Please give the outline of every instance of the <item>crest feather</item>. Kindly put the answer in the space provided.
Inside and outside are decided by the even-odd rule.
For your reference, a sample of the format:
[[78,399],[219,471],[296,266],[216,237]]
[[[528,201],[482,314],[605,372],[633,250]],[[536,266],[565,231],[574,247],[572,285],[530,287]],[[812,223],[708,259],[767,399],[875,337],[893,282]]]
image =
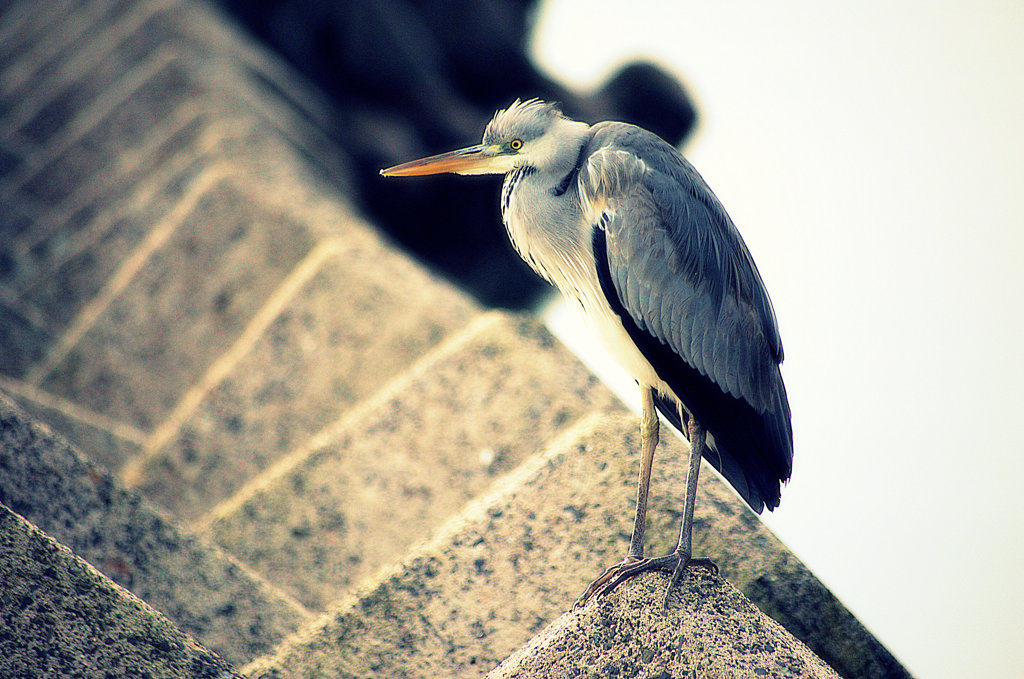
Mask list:
[[506,109],[499,110],[485,128],[483,139],[485,145],[500,143],[515,138],[527,141],[538,138],[549,129],[553,121],[564,117],[558,103],[548,103],[536,98],[523,101],[517,99]]

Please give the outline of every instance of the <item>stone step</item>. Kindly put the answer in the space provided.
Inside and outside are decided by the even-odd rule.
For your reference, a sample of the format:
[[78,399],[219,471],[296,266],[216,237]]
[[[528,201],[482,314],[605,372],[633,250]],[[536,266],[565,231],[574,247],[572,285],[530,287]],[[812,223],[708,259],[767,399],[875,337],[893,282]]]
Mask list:
[[[91,39],[70,50],[54,37],[27,51],[11,64],[26,94],[0,122],[34,144],[27,163],[0,176],[4,196],[33,213],[30,226],[3,237],[0,272],[0,387],[148,498],[186,520],[194,519],[375,389],[480,311],[470,300],[398,253],[357,216],[338,193],[343,161],[320,131],[325,114],[313,95],[269,58],[249,47],[202,4],[177,0],[95,1],[49,19],[51,35],[65,38],[97,17],[114,17]],[[57,96],[70,87],[80,95]]]
[[234,344],[218,357],[144,443],[144,453],[123,470],[126,481],[185,521],[195,520],[275,461],[303,445],[311,436],[403,372],[412,363],[480,313],[476,305],[393,250],[363,224],[353,221],[341,235],[321,240],[257,313]]
[[108,472],[91,463],[65,441],[0,395],[0,502],[27,519],[118,583],[171,619],[177,626],[234,664],[266,652],[311,616],[303,607],[220,550],[183,531],[136,494],[126,490]]
[[151,677],[214,679],[237,677],[228,663],[204,648],[151,607],[111,581],[63,546],[0,502],[0,581],[3,587],[0,604],[0,676],[12,679],[29,679],[105,677],[109,679]]
[[[594,576],[623,557],[629,540],[637,466],[635,417],[600,412],[587,415],[539,452],[499,479],[398,563],[381,569],[329,608],[323,616],[282,643],[276,652],[243,668],[252,677],[370,676],[464,677],[490,670],[566,610]],[[689,572],[682,588],[687,625],[715,609],[703,631],[708,642],[694,658],[701,662],[717,654],[724,664],[738,659],[752,667],[767,667],[782,657],[815,670],[813,676],[829,676],[815,653],[847,677],[907,677],[897,662],[809,573],[793,575],[801,566],[705,464],[697,505],[695,552],[715,559],[723,571],[716,578]],[[654,470],[648,548],[650,555],[668,551],[675,535],[685,464],[685,444],[668,436]],[[580,620],[622,618],[621,597],[646,600],[663,596],[667,576],[656,575],[638,580],[558,624],[578,625]],[[612,638],[600,631],[606,651],[618,645],[611,658],[644,658],[647,635],[665,634],[665,626],[645,616],[647,628]],[[796,635],[764,620],[732,587],[758,595],[763,609],[799,612]],[[749,632],[768,629],[772,634],[747,661]],[[562,652],[557,631],[536,643]],[[720,649],[744,649],[736,658]],[[719,531],[731,536],[727,541],[714,538]],[[748,569],[782,567],[782,571]],[[802,634],[810,626],[819,633]]]
[[[177,229],[177,222],[210,215],[194,212],[163,223],[168,213],[197,197],[190,190],[204,170],[220,161],[219,170],[245,175],[248,188],[264,179],[272,189],[282,167],[294,169],[312,163],[317,174],[338,182],[343,159],[330,152],[317,117],[317,96],[277,73],[280,69],[268,55],[257,56],[204,4],[179,0],[90,0],[53,11],[60,3],[17,2],[10,10],[34,37],[17,57],[0,63],[1,76],[0,103],[17,109],[0,111],[0,138],[4,138],[0,179],[0,201],[4,206],[0,227],[0,312],[6,349],[0,359],[2,373],[39,385],[52,376],[73,342],[87,333],[89,322],[103,310],[87,304],[98,299],[112,301],[104,287],[133,273],[122,264],[141,261],[139,248]],[[302,197],[286,188],[285,197]],[[80,390],[59,395],[77,398]]]
[[511,679],[519,676],[534,679],[560,679],[573,676],[639,677],[715,677],[741,679],[752,677],[795,677],[838,679],[839,675],[790,633],[748,601],[729,582],[696,568],[675,589],[666,607],[664,593],[669,577],[667,573],[647,573],[621,585],[618,592],[581,610],[566,612],[487,675],[487,679]]
[[433,350],[403,374],[337,420],[198,523],[200,533],[233,554],[312,610],[320,610],[378,568],[400,559],[408,545],[422,539],[500,475],[512,469],[587,411],[623,412],[611,394],[573,356],[534,321],[495,311],[481,316]]
[[[272,77],[277,69],[272,59],[257,59],[221,24],[219,33],[206,27],[219,22],[198,3],[169,0],[141,0],[129,3],[113,3],[122,16],[104,28],[102,36],[89,36],[79,49],[60,50],[59,33],[39,42],[54,47],[46,78],[28,80],[26,92],[12,97],[31,119],[49,110],[43,130],[32,133],[39,143],[10,146],[9,161],[0,173],[0,194],[30,219],[0,221],[10,260],[0,270],[0,282],[37,305],[45,318],[51,307],[23,288],[43,285],[51,270],[83,249],[82,245],[105,236],[112,228],[105,216],[114,206],[152,222],[164,213],[140,210],[163,205],[135,192],[184,158],[193,159],[167,188],[172,195],[181,195],[197,169],[186,167],[208,158],[211,146],[224,153],[216,138],[235,127],[263,127],[239,147],[245,149],[244,160],[262,167],[251,175],[274,179],[267,172],[289,156],[280,152],[261,158],[267,140],[286,140],[294,157],[296,149],[306,157],[295,166],[313,161],[322,175],[337,182],[342,161],[325,141],[311,103],[302,110],[280,101],[282,90],[304,102],[318,99],[289,79]],[[6,132],[18,136],[19,116],[0,117],[0,137]],[[74,12],[64,22],[75,27],[86,22]],[[13,65],[6,65],[4,82],[12,80]],[[275,96],[259,96],[271,88]],[[68,89],[77,91],[74,97],[65,96]],[[68,314],[63,304],[56,309]]]

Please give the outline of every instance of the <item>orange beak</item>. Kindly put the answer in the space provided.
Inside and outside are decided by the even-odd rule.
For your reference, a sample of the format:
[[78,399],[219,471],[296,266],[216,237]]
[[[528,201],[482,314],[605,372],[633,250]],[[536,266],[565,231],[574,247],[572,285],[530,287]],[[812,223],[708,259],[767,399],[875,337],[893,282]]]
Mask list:
[[380,174],[384,176],[413,176],[430,175],[448,172],[462,174],[484,174],[492,172],[491,168],[492,162],[498,155],[495,148],[482,145],[478,145],[411,161],[381,170]]

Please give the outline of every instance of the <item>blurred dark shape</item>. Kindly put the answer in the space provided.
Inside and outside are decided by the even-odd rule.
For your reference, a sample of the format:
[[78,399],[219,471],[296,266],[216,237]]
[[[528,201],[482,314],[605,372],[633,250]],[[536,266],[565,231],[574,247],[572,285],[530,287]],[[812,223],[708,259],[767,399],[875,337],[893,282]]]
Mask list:
[[535,2],[522,0],[479,1],[469,0],[378,0],[371,2],[336,0],[218,0],[222,6],[326,93],[336,106],[335,129],[329,131],[352,161],[354,199],[367,216],[410,252],[441,271],[487,305],[520,308],[530,305],[548,289],[513,252],[501,225],[498,201],[500,187],[494,177],[457,181],[449,176],[409,182],[387,181],[377,170],[406,160],[477,143],[490,116],[518,97],[559,101],[569,117],[590,122],[613,119],[636,123],[679,145],[695,124],[695,111],[680,83],[655,65],[639,63],[626,66],[594,94],[578,94],[539,74],[525,52]]

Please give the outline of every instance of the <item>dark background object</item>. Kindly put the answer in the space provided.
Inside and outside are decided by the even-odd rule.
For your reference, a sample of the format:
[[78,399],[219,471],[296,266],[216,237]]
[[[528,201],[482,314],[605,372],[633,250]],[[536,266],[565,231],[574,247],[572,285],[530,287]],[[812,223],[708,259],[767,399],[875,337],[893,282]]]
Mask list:
[[624,67],[594,94],[581,94],[565,88],[538,73],[525,51],[536,2],[521,0],[482,2],[467,0],[379,0],[372,2],[333,0],[219,0],[219,4],[326,93],[337,108],[333,136],[352,162],[354,199],[362,211],[401,245],[470,292],[485,305],[526,308],[548,289],[511,250],[501,224],[495,178],[456,181],[454,177],[436,177],[427,181],[395,182],[379,177],[377,170],[406,160],[477,143],[490,116],[518,97],[560,101],[567,116],[590,122],[611,119],[639,124],[678,145],[692,129],[697,115],[679,81],[652,64],[636,63]]

